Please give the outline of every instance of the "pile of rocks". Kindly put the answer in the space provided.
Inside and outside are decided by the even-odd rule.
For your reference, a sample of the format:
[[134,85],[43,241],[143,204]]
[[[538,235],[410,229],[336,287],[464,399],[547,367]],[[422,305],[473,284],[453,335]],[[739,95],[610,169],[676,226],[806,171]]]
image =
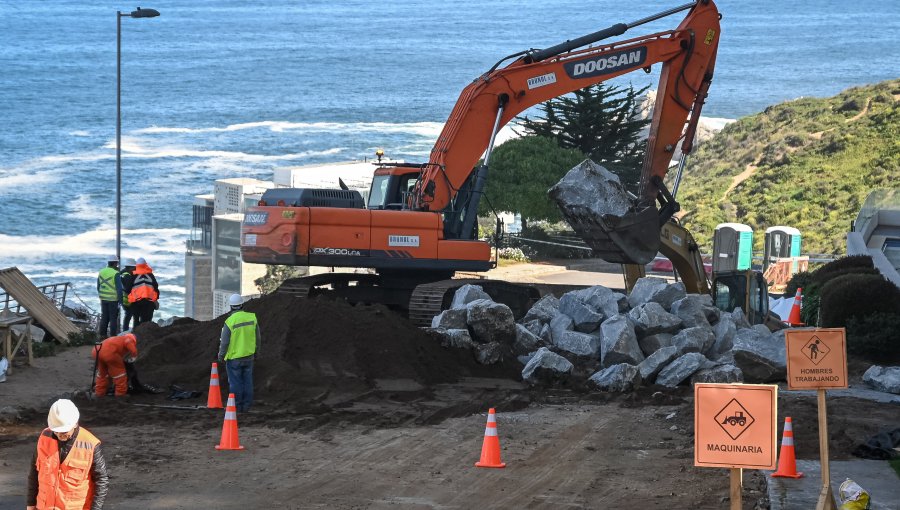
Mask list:
[[784,332],[772,333],[763,325],[750,326],[740,309],[728,314],[714,307],[710,295],[687,294],[682,283],[669,284],[665,279],[649,277],[639,280],[629,297],[600,285],[570,292],[558,299],[551,295],[543,296],[518,323],[507,306],[493,301],[479,286],[467,285],[458,290],[450,308],[433,319],[431,331],[447,346],[472,350],[479,363],[489,364],[514,355],[523,364],[522,379],[532,384],[549,384],[563,380],[586,379],[597,388],[610,391],[630,391],[637,386],[655,384],[672,387],[688,382],[739,382],[758,383],[784,381],[786,374]]

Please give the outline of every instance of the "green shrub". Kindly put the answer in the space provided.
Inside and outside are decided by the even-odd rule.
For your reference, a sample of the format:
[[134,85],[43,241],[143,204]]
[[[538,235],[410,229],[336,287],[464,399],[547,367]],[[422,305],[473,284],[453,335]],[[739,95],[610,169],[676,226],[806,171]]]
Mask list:
[[820,315],[819,326],[824,327],[845,327],[849,318],[853,317],[862,318],[877,312],[894,313],[900,313],[900,288],[879,275],[863,274],[846,274],[832,279],[822,286],[820,294]]
[[49,341],[45,342],[33,342],[32,347],[33,356],[38,358],[43,357],[47,357],[56,355],[57,350],[57,345],[55,341]]
[[897,333],[900,329],[900,313],[893,313],[877,312],[864,316],[849,318],[846,325],[847,333],[847,348],[850,353],[864,357],[882,364],[895,364],[900,363],[900,338]]
[[515,247],[505,247],[499,249],[499,258],[519,262],[530,262],[528,256],[524,253],[522,249]]
[[814,281],[823,282],[829,279],[825,276],[830,273],[841,271],[847,268],[874,268],[874,264],[871,257],[866,255],[849,256],[842,257],[828,263],[813,272],[814,276]]
[[[511,237],[509,243],[510,247],[520,248],[525,256],[530,260],[565,259],[569,259],[588,258],[593,256],[590,250],[573,247],[559,246],[568,243],[555,238],[539,225],[529,225],[523,228],[520,237],[525,239],[536,240],[545,242],[534,242],[522,240],[515,237]],[[558,244],[544,244],[546,243],[560,243]]]
[[804,292],[808,291],[810,285],[812,281],[812,272],[804,271],[806,272],[795,273],[788,283],[784,293],[784,297],[794,297],[798,288],[803,288]]
[[100,340],[96,331],[88,330],[84,330],[78,333],[72,333],[68,335],[68,345],[70,346],[93,345]]

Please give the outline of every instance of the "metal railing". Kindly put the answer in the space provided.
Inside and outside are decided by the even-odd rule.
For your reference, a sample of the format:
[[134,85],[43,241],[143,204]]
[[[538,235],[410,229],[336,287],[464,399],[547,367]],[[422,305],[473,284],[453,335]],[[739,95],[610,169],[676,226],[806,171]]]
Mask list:
[[[65,304],[71,282],[64,282],[45,285],[36,287],[40,292],[52,302],[57,309],[62,310]],[[23,313],[22,305],[10,295],[2,289],[0,289],[0,309],[4,310],[8,310],[17,314]]]

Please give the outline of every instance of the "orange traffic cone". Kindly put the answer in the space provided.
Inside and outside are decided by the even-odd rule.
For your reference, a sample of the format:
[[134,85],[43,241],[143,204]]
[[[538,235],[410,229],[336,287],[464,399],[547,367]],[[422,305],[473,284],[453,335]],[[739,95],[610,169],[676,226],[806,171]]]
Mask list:
[[213,361],[212,365],[210,379],[207,407],[210,408],[223,408],[217,367],[217,363]]
[[242,450],[245,448],[239,444],[239,439],[237,421],[237,414],[235,404],[235,397],[233,393],[230,393],[228,398],[224,422],[220,442],[215,448],[219,450]]
[[794,298],[794,302],[791,309],[788,320],[785,323],[791,326],[801,326],[805,325],[802,321],[801,316],[802,288],[798,288]]
[[792,429],[792,421],[791,417],[786,417],[785,421],[780,453],[778,461],[778,467],[776,472],[772,473],[771,477],[782,477],[799,478],[803,477],[803,473],[796,470],[796,463],[793,434]]
[[500,446],[496,423],[495,411],[494,407],[489,410],[480,461],[475,464],[476,467],[497,468],[503,468],[507,465],[501,462]]

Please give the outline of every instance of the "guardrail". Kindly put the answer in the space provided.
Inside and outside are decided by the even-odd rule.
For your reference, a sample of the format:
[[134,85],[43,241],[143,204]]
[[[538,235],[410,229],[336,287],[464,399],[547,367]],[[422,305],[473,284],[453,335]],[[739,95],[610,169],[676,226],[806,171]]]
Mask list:
[[[71,282],[64,282],[45,285],[35,287],[51,301],[57,309],[62,310],[65,304]],[[22,306],[11,296],[0,287],[0,309],[9,310],[17,313],[23,313]]]

